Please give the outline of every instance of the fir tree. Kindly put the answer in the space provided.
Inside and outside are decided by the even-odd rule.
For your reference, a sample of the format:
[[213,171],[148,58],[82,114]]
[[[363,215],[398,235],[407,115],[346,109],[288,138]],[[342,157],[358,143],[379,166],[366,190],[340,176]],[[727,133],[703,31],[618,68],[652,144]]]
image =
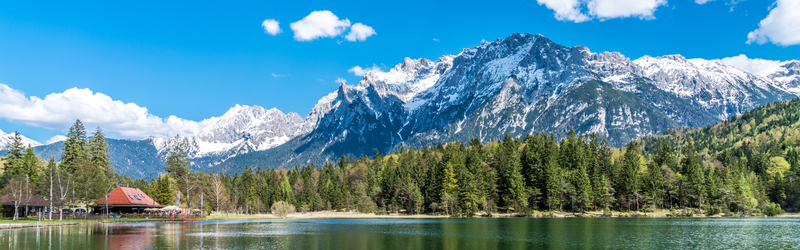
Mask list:
[[116,180],[116,174],[114,171],[114,166],[110,164],[110,155],[108,152],[109,148],[104,136],[100,127],[98,127],[95,132],[92,136],[88,141],[88,147],[90,160],[93,165],[103,171],[107,178],[111,178],[112,180]]
[[67,140],[63,144],[63,148],[60,160],[62,165],[65,167],[70,174],[74,174],[77,167],[76,161],[85,162],[83,161],[88,161],[87,146],[86,134],[83,123],[79,120],[75,120],[77,121],[71,126],[67,135]]

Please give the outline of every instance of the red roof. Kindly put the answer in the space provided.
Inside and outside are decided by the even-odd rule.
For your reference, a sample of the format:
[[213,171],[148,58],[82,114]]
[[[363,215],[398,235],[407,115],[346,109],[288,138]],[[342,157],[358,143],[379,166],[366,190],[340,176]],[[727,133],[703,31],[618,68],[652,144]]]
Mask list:
[[[138,188],[119,187],[111,191],[108,195],[108,206],[162,206],[151,198]],[[94,206],[100,206],[105,205],[105,197],[103,197],[94,204]]]

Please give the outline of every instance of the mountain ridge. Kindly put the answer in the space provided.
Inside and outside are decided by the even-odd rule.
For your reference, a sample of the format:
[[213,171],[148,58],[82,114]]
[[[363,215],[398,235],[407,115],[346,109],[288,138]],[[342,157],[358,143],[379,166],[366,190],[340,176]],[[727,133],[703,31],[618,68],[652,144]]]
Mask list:
[[[646,135],[659,133],[670,128],[708,125],[764,104],[795,97],[800,93],[798,67],[788,62],[765,74],[752,74],[720,63],[702,59],[687,59],[680,55],[654,57],[646,56],[632,61],[619,52],[592,52],[584,46],[568,47],[558,44],[539,34],[514,34],[506,38],[482,42],[479,46],[463,49],[458,55],[443,55],[436,61],[406,58],[387,72],[369,71],[357,85],[340,84],[338,89],[321,98],[304,119],[299,114],[254,106],[235,106],[196,135],[181,138],[187,143],[195,169],[211,172],[225,172],[242,168],[245,164],[272,167],[319,163],[346,155],[371,155],[374,150],[385,152],[402,147],[416,147],[446,141],[464,141],[477,137],[483,140],[497,140],[507,133],[516,136],[539,131],[551,132],[560,137],[573,127],[578,133],[595,132],[615,146]],[[157,152],[155,158],[163,157],[171,143],[169,138],[148,138],[139,142],[150,141]]]

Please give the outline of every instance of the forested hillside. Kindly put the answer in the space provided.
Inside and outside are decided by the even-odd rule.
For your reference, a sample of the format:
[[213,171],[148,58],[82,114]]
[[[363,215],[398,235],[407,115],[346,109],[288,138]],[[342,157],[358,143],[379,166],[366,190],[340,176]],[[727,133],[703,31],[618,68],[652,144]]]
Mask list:
[[705,168],[713,170],[722,178],[717,187],[722,192],[747,192],[739,184],[746,180],[758,184],[752,192],[760,193],[788,210],[797,211],[799,206],[797,178],[800,170],[800,98],[786,101],[777,102],[754,109],[741,115],[705,128],[675,129],[667,131],[662,135],[641,138],[647,152],[652,153],[657,152],[657,142],[662,141],[679,152],[684,151],[688,142],[693,142],[698,149]]
[[[800,162],[796,148],[800,142],[800,98],[764,106],[707,128],[670,130],[663,135],[646,137],[632,142],[621,149],[613,148],[593,135],[578,136],[573,132],[559,142],[554,136],[540,133],[519,138],[506,137],[501,141],[484,144],[477,138],[466,144],[455,142],[439,146],[397,150],[388,155],[375,154],[372,158],[340,158],[337,163],[329,162],[320,167],[312,165],[277,170],[246,167],[242,174],[217,176],[226,188],[224,198],[230,209],[265,212],[273,202],[286,201],[303,210],[354,209],[367,212],[404,209],[407,213],[442,213],[468,215],[499,210],[525,214],[533,210],[564,211],[610,210],[625,211],[636,210],[701,208],[705,214],[763,213],[778,214],[785,210],[798,211],[796,176]],[[145,181],[136,181],[146,189]]]
[[[23,175],[53,178],[52,173],[63,173],[59,178],[81,180],[78,190],[92,190],[68,199],[91,201],[101,196],[105,187],[115,184],[139,187],[162,204],[172,204],[180,192],[182,206],[198,207],[201,202],[197,193],[204,193],[204,209],[267,212],[277,201],[284,201],[303,211],[336,209],[369,212],[403,211],[407,213],[439,213],[470,216],[501,211],[524,215],[535,211],[651,211],[655,208],[716,214],[720,213],[775,214],[798,210],[797,177],[800,160],[797,149],[800,139],[800,98],[760,107],[724,122],[700,129],[679,129],[633,141],[621,149],[614,148],[593,134],[578,135],[572,130],[560,141],[552,134],[539,133],[518,138],[506,135],[503,140],[483,144],[477,137],[467,143],[455,142],[411,149],[402,147],[385,156],[376,151],[371,157],[345,158],[319,165],[296,166],[291,169],[269,169],[245,166],[242,173],[217,175],[190,170],[185,145],[177,142],[170,151],[164,174],[149,181],[114,175],[107,159],[107,147],[99,130],[87,140],[79,121],[71,129],[70,140],[82,143],[65,143],[65,152],[76,152],[76,163],[45,163],[36,157],[30,148],[23,151],[18,135],[14,140],[16,146],[5,154],[3,180],[13,180]],[[37,193],[45,192],[48,186],[35,180]],[[86,157],[99,163],[82,164]],[[83,145],[87,148],[73,150],[73,145]],[[98,174],[86,176],[88,169]]]

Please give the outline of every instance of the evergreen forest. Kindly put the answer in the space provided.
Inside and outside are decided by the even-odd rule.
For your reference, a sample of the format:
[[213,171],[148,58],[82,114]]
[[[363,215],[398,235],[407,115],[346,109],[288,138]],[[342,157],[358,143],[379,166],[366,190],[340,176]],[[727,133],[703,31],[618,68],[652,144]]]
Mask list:
[[622,148],[614,148],[596,134],[577,135],[573,130],[560,140],[551,134],[537,133],[516,138],[506,135],[502,141],[482,142],[476,138],[468,142],[453,142],[417,148],[401,148],[386,154],[376,151],[369,156],[343,156],[320,166],[312,165],[271,168],[245,166],[243,172],[231,174],[209,174],[196,171],[189,159],[184,145],[176,139],[165,162],[167,166],[157,178],[147,180],[118,175],[108,160],[107,145],[100,127],[89,137],[79,120],[70,128],[60,161],[39,159],[31,149],[20,145],[18,133],[2,159],[2,185],[6,187],[25,180],[33,192],[60,205],[91,204],[117,186],[138,187],[161,204],[175,204],[180,194],[180,206],[238,213],[268,213],[275,203],[282,201],[302,211],[338,210],[370,213],[443,214],[455,216],[477,216],[495,213],[509,213],[524,217],[539,212],[566,212],[580,214],[588,211],[651,212],[657,209],[685,214],[760,214],[773,215],[798,210],[800,186],[796,183],[800,172],[800,98],[766,105],[705,128],[674,129],[632,141]]

